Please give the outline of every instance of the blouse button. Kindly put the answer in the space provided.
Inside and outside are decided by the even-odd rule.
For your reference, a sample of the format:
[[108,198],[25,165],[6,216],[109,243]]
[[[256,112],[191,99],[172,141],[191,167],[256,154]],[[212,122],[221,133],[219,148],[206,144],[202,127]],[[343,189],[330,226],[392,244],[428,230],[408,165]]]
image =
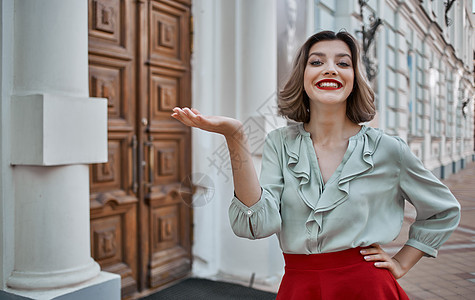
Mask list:
[[248,210],[247,213],[249,216],[253,213],[252,212],[251,210]]

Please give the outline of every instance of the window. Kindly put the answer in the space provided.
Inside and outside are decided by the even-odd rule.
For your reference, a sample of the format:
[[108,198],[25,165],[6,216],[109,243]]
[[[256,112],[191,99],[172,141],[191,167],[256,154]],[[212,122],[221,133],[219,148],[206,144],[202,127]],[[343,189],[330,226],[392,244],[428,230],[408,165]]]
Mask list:
[[317,0],[315,8],[315,27],[316,31],[327,30],[337,31],[335,23],[335,0]]
[[426,96],[424,88],[425,76],[424,70],[425,68],[425,64],[423,55],[417,51],[416,54],[416,69],[415,73],[416,77],[415,92],[415,126],[414,135],[423,137],[424,127],[424,119],[425,109],[424,104]]

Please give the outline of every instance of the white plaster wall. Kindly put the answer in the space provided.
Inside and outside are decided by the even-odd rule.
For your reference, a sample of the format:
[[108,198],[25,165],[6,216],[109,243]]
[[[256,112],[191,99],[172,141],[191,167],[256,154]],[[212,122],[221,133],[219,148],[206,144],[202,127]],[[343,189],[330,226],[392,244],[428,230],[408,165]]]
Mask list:
[[[192,59],[193,71],[193,106],[205,114],[215,114],[238,118],[246,125],[257,126],[263,139],[262,129],[267,131],[273,128],[266,123],[266,117],[259,110],[265,102],[275,100],[275,95],[277,80],[276,59],[276,11],[274,2],[254,1],[224,1],[196,0],[193,7],[194,23],[194,51]],[[225,161],[220,158],[221,150],[225,150],[224,137],[193,129],[193,172],[205,174],[210,177],[215,186],[214,195],[206,206],[194,208],[194,243],[193,247],[194,261],[193,272],[199,276],[210,276],[222,274],[248,280],[252,273],[256,273],[256,281],[265,281],[282,273],[282,255],[275,236],[264,240],[252,241],[236,237],[230,227],[228,216],[228,208],[233,195],[233,187],[229,160],[226,155]],[[256,149],[254,159],[257,170],[260,165],[259,149]],[[217,166],[210,165],[211,160],[215,162]]]
[[[276,6],[275,2],[268,2],[247,0],[236,2],[235,12],[236,12],[235,60],[236,91],[235,100],[237,116],[245,125],[249,125],[257,130],[262,129],[262,134],[259,138],[253,134],[249,134],[250,138],[251,150],[256,150],[254,160],[256,166],[260,166],[260,152],[257,148],[265,135],[265,128],[258,127],[264,123],[256,124],[252,121],[260,118],[259,108],[268,101],[275,101],[274,93],[277,87],[277,75]],[[254,271],[258,278],[266,277],[281,272],[279,261],[274,260],[280,253],[275,236],[263,240],[253,241],[235,237],[228,225],[223,230],[222,270],[226,273],[232,272],[243,277],[250,277]],[[224,211],[227,212],[227,205]]]

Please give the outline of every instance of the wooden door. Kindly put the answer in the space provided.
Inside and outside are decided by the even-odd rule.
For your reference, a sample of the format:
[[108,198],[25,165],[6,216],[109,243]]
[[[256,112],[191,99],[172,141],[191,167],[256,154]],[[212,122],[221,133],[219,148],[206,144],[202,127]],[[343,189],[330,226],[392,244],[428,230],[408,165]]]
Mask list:
[[108,98],[108,138],[109,162],[92,165],[90,169],[91,201],[91,249],[93,258],[100,264],[103,270],[119,274],[122,278],[122,296],[131,296],[163,286],[188,275],[191,269],[192,210],[190,206],[188,178],[191,171],[191,151],[190,130],[170,117],[174,106],[190,106],[191,90],[190,67],[190,1],[152,0],[89,0],[89,80],[91,96]]

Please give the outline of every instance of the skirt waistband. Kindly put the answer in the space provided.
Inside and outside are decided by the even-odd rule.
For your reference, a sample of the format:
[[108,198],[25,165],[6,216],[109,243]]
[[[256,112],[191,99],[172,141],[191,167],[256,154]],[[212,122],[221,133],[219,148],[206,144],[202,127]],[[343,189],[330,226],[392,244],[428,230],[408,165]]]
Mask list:
[[363,255],[360,254],[362,247],[358,247],[336,252],[316,254],[293,254],[283,253],[285,262],[285,268],[288,269],[313,270],[319,270],[331,268],[335,268],[342,267],[359,263],[365,262]]

